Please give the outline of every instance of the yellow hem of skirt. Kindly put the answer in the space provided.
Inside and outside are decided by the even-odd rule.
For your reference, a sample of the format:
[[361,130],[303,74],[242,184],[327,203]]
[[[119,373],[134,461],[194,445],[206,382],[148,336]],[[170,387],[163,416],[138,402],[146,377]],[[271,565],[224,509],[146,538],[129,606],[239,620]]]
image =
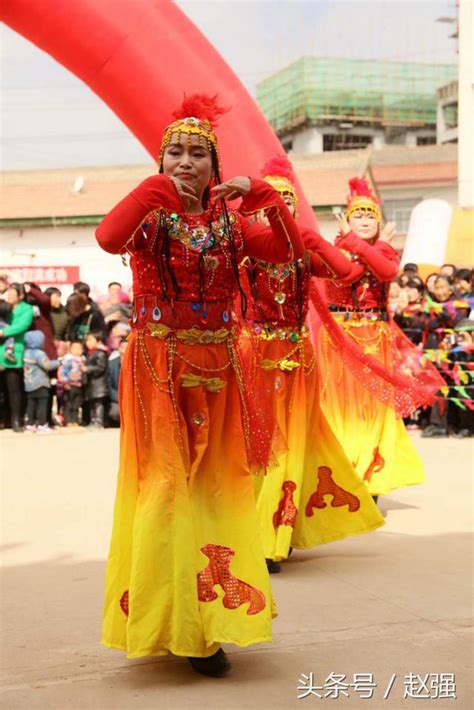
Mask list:
[[396,490],[406,487],[418,485],[422,485],[426,482],[424,478],[423,480],[405,482],[385,487],[379,487],[368,485],[366,484],[369,492],[371,496],[382,495],[387,495]]
[[[115,650],[119,650],[127,653],[127,659],[133,659],[148,656],[158,657],[159,656],[165,656],[169,654],[180,657],[207,657],[214,654],[214,650],[207,655],[196,654],[195,650],[181,650],[170,648],[163,648],[159,650],[153,649],[145,649],[128,654],[126,646],[110,643],[101,639],[101,645]],[[272,643],[272,635],[256,639],[243,643],[239,643],[232,639],[227,639],[223,638],[214,640],[208,646],[212,646],[216,644],[220,645],[224,643],[231,644],[241,647],[246,647],[258,643]]]
[[[333,537],[322,540],[316,544],[300,545],[292,540],[290,546],[295,549],[302,550],[314,549],[324,544],[328,544],[342,540],[346,538],[371,532],[385,525],[386,524],[384,518],[380,522],[374,523],[374,525],[363,530],[355,531],[348,531],[341,534],[339,533],[337,537]],[[284,556],[278,556],[266,555],[266,558],[275,561],[280,562],[288,559],[288,555]]]

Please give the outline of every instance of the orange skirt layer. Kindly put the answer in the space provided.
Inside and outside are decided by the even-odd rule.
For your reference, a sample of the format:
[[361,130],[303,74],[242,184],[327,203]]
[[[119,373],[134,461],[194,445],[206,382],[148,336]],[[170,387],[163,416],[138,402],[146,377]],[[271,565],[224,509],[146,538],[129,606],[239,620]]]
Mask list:
[[168,341],[133,332],[122,368],[120,391],[122,429],[119,474],[111,546],[107,567],[103,630],[103,644],[126,651],[129,658],[170,653],[183,656],[211,656],[223,642],[245,645],[271,641],[271,620],[274,610],[257,520],[252,478],[247,463],[239,381],[232,365],[234,342],[207,345],[178,343],[174,355]]
[[309,338],[303,338],[297,346],[287,340],[258,340],[250,346],[258,350],[257,361],[278,426],[287,444],[287,452],[278,456],[277,465],[271,467],[265,476],[255,476],[257,508],[266,559],[282,560],[288,556],[290,547],[305,549],[338,540],[348,536],[371,531],[384,524],[383,518],[357,475],[322,413],[319,401],[318,374],[315,355]]
[[[351,372],[333,347],[325,330],[321,328],[318,336],[319,356],[318,361],[321,379],[321,406],[334,432],[343,445],[360,478],[364,481],[372,495],[386,494],[400,487],[422,483],[424,479],[424,466],[407,432],[402,419],[397,416],[394,410],[377,399],[353,377]],[[393,361],[394,343],[390,324],[382,320],[368,323],[360,320],[335,316],[345,332],[366,352],[375,357],[390,369]]]

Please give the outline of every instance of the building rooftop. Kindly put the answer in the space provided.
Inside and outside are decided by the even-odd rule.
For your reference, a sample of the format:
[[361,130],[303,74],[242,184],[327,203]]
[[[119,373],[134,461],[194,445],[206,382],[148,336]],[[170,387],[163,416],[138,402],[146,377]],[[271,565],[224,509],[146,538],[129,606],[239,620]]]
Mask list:
[[[0,209],[0,220],[31,219],[47,218],[52,219],[68,217],[84,217],[103,216],[124,196],[134,188],[137,184],[156,171],[156,166],[151,164],[130,166],[75,168],[5,172],[2,179]],[[83,181],[82,189],[75,191],[74,186],[79,187],[81,177]]]
[[257,86],[257,102],[279,136],[300,126],[334,121],[363,123],[369,125],[420,127],[436,124],[437,100],[436,92],[438,87],[455,79],[457,75],[456,65],[357,60],[315,57],[304,57],[260,82]]
[[455,184],[457,179],[457,146],[453,145],[409,146],[386,146],[378,151],[370,147],[363,150],[335,151],[307,156],[292,157],[292,162],[307,197],[313,206],[341,205],[345,203],[348,189],[348,180],[355,176],[367,177],[377,190],[392,187]]
[[[107,167],[73,168],[53,170],[4,172],[2,181],[0,207],[0,223],[4,226],[23,221],[53,223],[63,221],[70,223],[98,222],[121,198],[127,194],[141,181],[156,171],[156,166],[151,163],[146,165]],[[455,184],[457,177],[457,145],[439,145],[417,147],[388,146],[376,151],[370,147],[362,150],[338,151],[306,156],[290,157],[303,189],[311,205],[320,207],[345,204],[348,180],[355,176],[367,176],[376,189],[409,185]]]

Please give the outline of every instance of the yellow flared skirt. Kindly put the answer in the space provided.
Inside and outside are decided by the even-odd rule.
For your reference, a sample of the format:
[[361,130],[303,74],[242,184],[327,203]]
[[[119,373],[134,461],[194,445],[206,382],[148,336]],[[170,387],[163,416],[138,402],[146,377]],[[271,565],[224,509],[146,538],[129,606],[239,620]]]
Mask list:
[[371,531],[383,525],[384,521],[367,490],[357,475],[325,418],[319,403],[318,376],[313,348],[308,338],[304,338],[297,348],[289,341],[261,340],[258,344],[258,356],[266,386],[267,395],[271,400],[275,418],[287,444],[287,451],[279,456],[276,464],[267,471],[266,476],[255,476],[258,516],[266,559],[281,560],[288,557],[290,547],[306,549],[354,535]]
[[210,345],[175,343],[133,332],[122,368],[120,391],[122,429],[119,473],[111,545],[107,567],[103,627],[103,644],[126,651],[129,658],[167,654],[203,657],[212,655],[223,642],[245,645],[271,641],[271,621],[274,611],[257,519],[252,477],[247,466],[239,380],[232,362],[233,341]]
[[[423,463],[404,425],[403,420],[396,415],[395,410],[379,401],[355,378],[338,353],[333,347],[325,330],[321,328],[319,334],[319,362],[321,378],[321,405],[332,429],[343,446],[357,473],[367,486],[372,495],[386,494],[400,487],[422,483],[425,479]],[[389,324],[382,320],[370,322],[362,320],[340,319],[342,326],[347,334],[355,340],[362,349],[390,367],[393,353],[392,332]]]

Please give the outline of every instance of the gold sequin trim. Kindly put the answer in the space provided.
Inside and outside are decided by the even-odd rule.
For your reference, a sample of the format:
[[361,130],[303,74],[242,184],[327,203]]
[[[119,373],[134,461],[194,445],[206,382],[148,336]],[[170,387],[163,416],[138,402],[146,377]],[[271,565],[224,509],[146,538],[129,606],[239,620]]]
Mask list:
[[261,360],[261,365],[262,369],[269,371],[275,369],[279,369],[282,371],[291,371],[296,368],[300,367],[300,362],[290,359],[285,357],[278,360],[264,359]]
[[210,392],[219,392],[228,384],[222,379],[217,377],[213,378],[207,378],[191,373],[181,374],[181,383],[183,387],[188,388],[202,386]]
[[189,329],[181,329],[173,331],[171,328],[163,324],[147,323],[147,327],[152,337],[163,339],[167,339],[171,335],[181,342],[188,345],[201,344],[217,344],[224,343],[232,334],[232,330],[223,328],[216,330],[202,330],[196,327]]

